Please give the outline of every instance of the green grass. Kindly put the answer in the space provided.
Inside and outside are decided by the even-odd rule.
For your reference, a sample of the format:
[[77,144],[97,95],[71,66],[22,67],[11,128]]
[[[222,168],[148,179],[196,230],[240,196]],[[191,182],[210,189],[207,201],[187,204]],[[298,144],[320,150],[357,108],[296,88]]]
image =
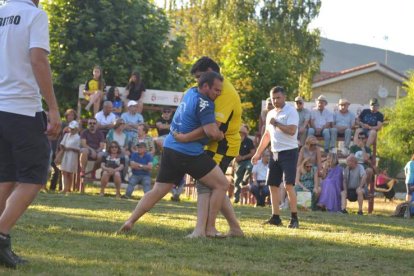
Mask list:
[[[164,199],[138,223],[129,235],[114,235],[117,230],[136,205],[137,200],[117,200],[113,197],[98,197],[96,189],[90,188],[86,195],[41,194],[15,227],[12,233],[14,251],[30,260],[30,264],[15,271],[0,267],[0,275],[206,275],[229,275],[340,274],[370,274],[412,275],[414,271],[414,222],[410,220],[389,217],[397,203],[384,203],[379,198],[376,202],[376,209],[373,215],[356,216],[356,205],[351,205],[352,214],[346,215],[317,212],[300,212],[300,230],[260,225],[270,214],[270,207],[256,208],[249,206],[235,206],[236,213],[246,234],[246,238],[210,239],[185,239],[195,225],[196,206],[194,201],[186,200],[176,203]],[[224,232],[228,229],[223,217],[218,218],[218,229]],[[290,214],[285,210],[281,215],[286,226]]]

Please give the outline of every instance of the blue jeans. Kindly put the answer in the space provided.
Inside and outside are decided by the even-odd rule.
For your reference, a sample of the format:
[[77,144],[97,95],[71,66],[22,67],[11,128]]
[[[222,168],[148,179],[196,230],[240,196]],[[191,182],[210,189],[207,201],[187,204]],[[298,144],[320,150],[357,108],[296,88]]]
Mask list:
[[130,198],[132,194],[136,185],[141,184],[143,187],[144,193],[146,193],[151,190],[151,176],[147,175],[136,175],[132,174],[129,178],[129,182],[127,187],[125,195]]
[[[335,146],[330,145],[331,140],[330,129],[326,129],[326,128],[322,130],[322,135],[319,136],[323,136],[324,140],[324,148],[325,152],[329,152],[329,149],[335,147]],[[315,129],[311,128],[309,128],[308,131],[308,136],[316,136],[315,133]]]
[[[344,143],[346,148],[349,149],[350,144],[352,135],[352,129],[350,128],[346,128],[348,129],[345,129],[344,133],[342,133],[344,137]],[[330,147],[332,148],[336,147],[336,143],[338,135],[338,130],[335,128],[331,128],[330,131],[331,139],[331,143]]]
[[251,193],[255,196],[257,203],[257,205],[261,206],[265,206],[265,203],[266,197],[270,195],[269,188],[267,185],[255,186],[257,185],[250,184],[250,189]]

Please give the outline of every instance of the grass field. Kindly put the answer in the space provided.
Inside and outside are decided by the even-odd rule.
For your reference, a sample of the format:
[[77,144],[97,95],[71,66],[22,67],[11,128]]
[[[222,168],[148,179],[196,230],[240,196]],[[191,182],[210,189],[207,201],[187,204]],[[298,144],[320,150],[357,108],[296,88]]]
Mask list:
[[[86,195],[41,194],[12,232],[14,251],[31,261],[29,265],[13,270],[0,267],[0,275],[212,275],[310,275],[314,274],[365,275],[379,274],[400,275],[414,275],[414,220],[389,217],[397,203],[384,203],[382,199],[377,200],[374,215],[356,216],[356,205],[351,205],[351,215],[334,214],[318,212],[299,212],[300,229],[277,228],[260,224],[270,216],[270,207],[235,206],[236,213],[246,234],[245,238],[211,239],[185,239],[195,225],[196,206],[194,201],[184,199],[178,203],[169,201],[167,197],[163,200],[135,226],[132,232],[126,235],[114,234],[136,205],[137,200],[118,200],[111,196],[97,197],[98,190],[90,188]],[[222,216],[218,218],[218,229],[224,232],[228,229]],[[287,226],[290,213],[283,211],[282,218]]]

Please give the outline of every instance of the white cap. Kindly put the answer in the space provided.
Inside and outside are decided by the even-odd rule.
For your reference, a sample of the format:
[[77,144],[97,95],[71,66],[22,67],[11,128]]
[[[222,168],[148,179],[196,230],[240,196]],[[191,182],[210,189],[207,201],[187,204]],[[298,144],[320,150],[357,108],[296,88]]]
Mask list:
[[132,100],[130,100],[127,105],[128,107],[133,106],[138,104],[136,101]]
[[68,127],[72,129],[80,128],[79,127],[79,125],[77,121],[74,120],[70,122]]

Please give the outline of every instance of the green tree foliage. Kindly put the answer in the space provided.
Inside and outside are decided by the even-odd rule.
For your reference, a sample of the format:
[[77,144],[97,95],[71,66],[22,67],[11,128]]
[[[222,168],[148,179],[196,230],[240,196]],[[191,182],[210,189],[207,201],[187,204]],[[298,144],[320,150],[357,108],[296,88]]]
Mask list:
[[141,74],[146,86],[150,88],[161,89],[181,90],[184,86],[184,82],[180,75],[180,68],[178,60],[184,45],[182,38],[170,39],[169,32],[169,23],[163,10],[144,0],[119,0],[115,1],[107,0],[94,1],[90,0],[55,0],[45,2],[44,6],[49,15],[50,22],[51,60],[56,93],[60,102],[61,108],[74,107],[77,97],[78,86],[92,76],[92,68],[96,63],[103,68],[105,81],[109,85],[125,86],[128,81],[131,71],[138,70]]
[[[271,87],[275,85],[281,85],[286,86],[290,100],[299,93],[307,98],[310,98],[310,86],[313,74],[319,70],[319,66],[322,55],[319,49],[319,32],[308,32],[308,26],[311,21],[318,13],[321,4],[320,0],[222,0],[205,1],[201,0],[180,1],[182,2],[170,1],[167,5],[175,33],[184,36],[186,40],[186,47],[180,59],[187,70],[195,60],[201,56],[208,55],[217,61],[223,69],[223,74],[231,80],[240,94],[244,105],[244,120],[255,127],[261,108],[261,101],[267,97]],[[188,81],[192,81],[191,77],[187,75]]]
[[381,167],[387,167],[393,176],[402,169],[406,162],[411,159],[411,157],[414,153],[414,130],[411,121],[413,120],[412,111],[414,108],[414,72],[412,72],[408,80],[405,84],[405,88],[408,96],[398,99],[394,107],[387,108],[383,110],[387,122],[379,133],[379,136],[377,141],[378,147],[378,153],[380,157],[380,163]]

